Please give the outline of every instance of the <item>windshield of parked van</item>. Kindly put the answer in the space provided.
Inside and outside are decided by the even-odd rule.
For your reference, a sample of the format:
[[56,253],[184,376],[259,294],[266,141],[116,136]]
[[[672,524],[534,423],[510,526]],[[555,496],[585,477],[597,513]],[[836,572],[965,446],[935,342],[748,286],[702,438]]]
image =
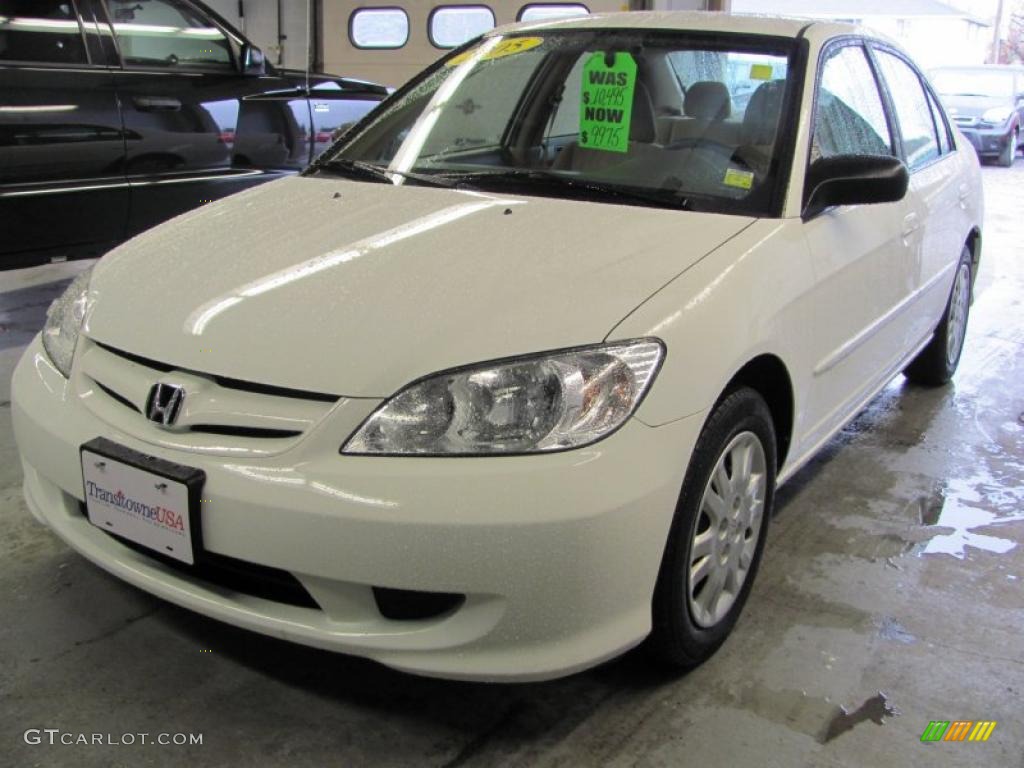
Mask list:
[[311,172],[403,184],[431,184],[653,206],[768,215],[779,199],[780,146],[786,134],[784,109],[794,79],[791,40],[635,30],[562,30],[488,37],[455,54],[392,97],[328,151]]
[[1012,72],[1005,72],[978,70],[938,70],[933,73],[932,82],[938,92],[946,96],[975,96],[993,98],[1013,99],[1014,94],[1014,77]]

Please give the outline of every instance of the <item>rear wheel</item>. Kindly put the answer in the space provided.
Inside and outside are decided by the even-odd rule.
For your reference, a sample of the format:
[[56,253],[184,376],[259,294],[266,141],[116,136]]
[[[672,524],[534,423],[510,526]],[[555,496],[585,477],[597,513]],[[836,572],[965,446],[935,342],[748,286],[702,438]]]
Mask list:
[[1004,148],[999,157],[999,164],[1003,167],[1011,167],[1015,161],[1018,149],[1018,130],[1012,130]]
[[741,388],[728,395],[715,409],[701,433],[690,462],[663,559],[653,601],[653,630],[646,647],[658,660],[676,668],[694,667],[712,655],[732,630],[751,589],[763,551],[774,494],[776,461],[774,428],[770,412],[762,397],[752,389]]
[[956,371],[961,355],[968,322],[972,288],[972,257],[970,251],[966,246],[962,252],[946,309],[930,343],[918,355],[904,371],[907,378],[916,383],[927,386],[940,386],[948,382]]

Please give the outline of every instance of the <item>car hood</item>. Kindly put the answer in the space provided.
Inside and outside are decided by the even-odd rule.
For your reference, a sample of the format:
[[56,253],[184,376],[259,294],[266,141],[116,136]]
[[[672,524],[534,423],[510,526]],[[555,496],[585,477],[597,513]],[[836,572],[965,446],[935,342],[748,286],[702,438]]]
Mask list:
[[354,78],[325,73],[308,73],[303,70],[279,67],[274,66],[274,73],[279,77],[303,88],[309,87],[315,91],[333,87],[346,92],[367,92],[376,93],[385,97],[390,91],[385,86],[358,78]]
[[121,350],[184,369],[258,383],[354,397],[384,397],[420,376],[458,365],[600,341],[618,321],[681,272],[754,221],[749,218],[567,200],[293,176],[251,189],[167,222],[119,246],[98,263],[91,282],[93,302],[84,330],[88,337]]
[[980,96],[957,95],[945,95],[941,97],[951,117],[980,118],[987,110],[998,107],[1013,107],[1013,102],[1003,98]]

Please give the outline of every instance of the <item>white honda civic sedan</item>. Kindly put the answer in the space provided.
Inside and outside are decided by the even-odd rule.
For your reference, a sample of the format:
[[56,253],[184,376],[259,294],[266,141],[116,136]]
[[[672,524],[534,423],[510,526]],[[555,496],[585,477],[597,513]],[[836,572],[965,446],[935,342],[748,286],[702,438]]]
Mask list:
[[753,17],[633,13],[502,27],[450,54],[385,100],[300,176],[263,185],[170,221],[116,248],[69,286],[15,370],[12,407],[28,508],[63,540],[101,568],[166,600],[248,629],[434,676],[490,680],[548,679],[593,665],[642,642],[667,665],[692,666],[714,653],[736,623],[763,555],[775,491],[899,372],[926,386],[948,382],[959,360],[981,245],[982,203],[978,162],[917,67],[893,44],[852,26]]

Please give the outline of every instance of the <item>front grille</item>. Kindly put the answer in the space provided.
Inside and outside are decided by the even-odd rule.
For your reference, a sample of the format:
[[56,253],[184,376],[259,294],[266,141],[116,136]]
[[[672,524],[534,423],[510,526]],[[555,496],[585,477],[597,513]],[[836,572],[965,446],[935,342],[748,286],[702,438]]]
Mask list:
[[[101,418],[133,434],[135,429],[144,430],[136,436],[152,439],[152,425],[145,416],[153,387],[168,374],[178,373],[183,379],[202,380],[191,394],[186,394],[187,404],[171,430],[179,436],[194,434],[196,448],[215,446],[211,436],[239,438],[245,440],[286,440],[300,437],[322,419],[341,398],[335,395],[251,382],[176,367],[94,341],[82,356],[80,370],[85,392],[91,391],[100,396],[89,400]],[[272,450],[269,446],[254,446],[253,450]]]
[[301,431],[267,428],[241,427],[202,424],[191,426],[188,431],[237,437],[264,439],[275,439],[296,437],[302,434]]
[[[245,381],[216,375],[209,376],[221,387],[258,394],[262,394],[321,402],[336,402],[340,396],[329,394],[274,386]],[[99,347],[113,354],[146,367],[165,373],[176,370],[175,366],[157,361],[115,348],[99,342],[93,342]]]
[[[244,594],[274,602],[300,607],[321,610],[319,606],[298,580],[287,571],[257,564],[207,551],[196,552],[196,564],[190,565],[164,555],[108,531],[102,531],[108,536],[134,551],[153,559],[174,570],[195,579],[230,591]],[[85,505],[80,503],[80,512],[87,517]]]
[[97,386],[110,397],[122,405],[138,413],[142,413],[128,398],[99,382],[96,382]]

